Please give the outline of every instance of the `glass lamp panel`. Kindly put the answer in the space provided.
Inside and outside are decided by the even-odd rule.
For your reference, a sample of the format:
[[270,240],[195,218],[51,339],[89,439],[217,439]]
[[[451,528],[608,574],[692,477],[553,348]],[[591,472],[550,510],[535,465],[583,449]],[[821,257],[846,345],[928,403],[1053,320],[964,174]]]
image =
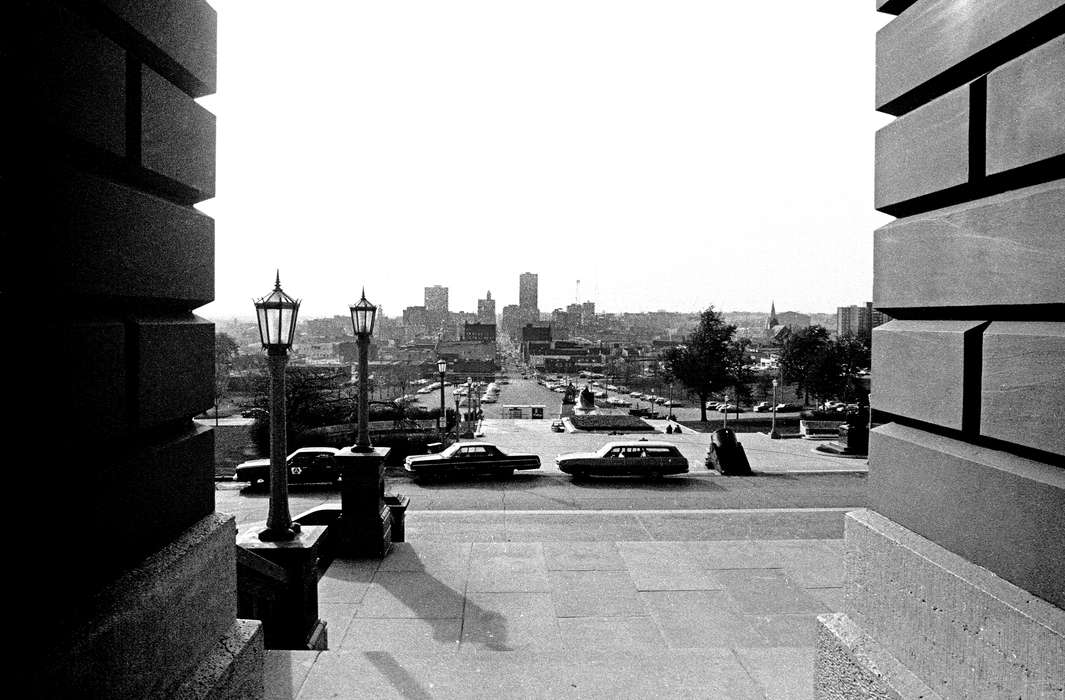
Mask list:
[[269,344],[268,331],[268,321],[265,307],[257,304],[256,307],[261,343],[265,346]]
[[294,334],[296,311],[296,307],[285,305],[279,311],[279,324],[278,328],[280,341],[287,346],[291,346]]

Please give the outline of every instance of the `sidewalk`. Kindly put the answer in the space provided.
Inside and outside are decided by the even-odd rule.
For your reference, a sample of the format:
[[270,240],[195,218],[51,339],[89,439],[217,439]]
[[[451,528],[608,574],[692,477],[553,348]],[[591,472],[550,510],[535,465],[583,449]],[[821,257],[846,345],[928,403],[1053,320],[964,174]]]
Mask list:
[[267,697],[311,699],[336,697],[490,698],[807,698],[812,696],[815,615],[840,609],[843,571],[841,547],[843,509],[816,509],[637,511],[409,511],[406,537],[385,560],[335,560],[319,583],[320,615],[328,622],[329,652],[267,652]]

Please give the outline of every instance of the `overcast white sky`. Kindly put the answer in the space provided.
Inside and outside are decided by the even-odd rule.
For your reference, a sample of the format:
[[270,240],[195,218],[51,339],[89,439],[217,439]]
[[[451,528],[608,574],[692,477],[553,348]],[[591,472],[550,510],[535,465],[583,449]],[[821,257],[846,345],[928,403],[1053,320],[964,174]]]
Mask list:
[[891,219],[873,211],[873,136],[887,118],[873,111],[874,34],[890,18],[855,0],[735,2],[696,0],[342,0],[329,1],[209,0],[218,12],[218,94],[201,101],[217,115],[217,198],[200,206],[216,219],[216,301],[198,311],[209,318],[252,315],[251,298],[268,293],[278,266],[285,290],[303,299],[302,318],[346,313],[365,284],[367,297],[391,315],[423,302],[423,286],[440,284],[450,287],[450,309],[476,311],[476,300],[491,290],[499,308],[517,302],[519,273],[539,272],[539,307],[545,311],[574,302],[577,291],[603,311],[683,310],[768,310],[826,311],[871,299],[873,230]]

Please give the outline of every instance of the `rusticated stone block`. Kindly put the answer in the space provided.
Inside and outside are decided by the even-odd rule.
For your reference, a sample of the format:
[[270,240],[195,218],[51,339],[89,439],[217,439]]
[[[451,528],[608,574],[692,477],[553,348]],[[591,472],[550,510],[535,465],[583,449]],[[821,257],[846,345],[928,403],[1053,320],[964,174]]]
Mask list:
[[[905,99],[908,94],[937,79],[960,64],[972,63],[986,54],[1002,41],[1025,30],[1038,22],[1049,23],[1060,19],[1061,12],[1050,14],[1064,5],[1063,0],[1029,0],[1025,2],[1010,0],[990,0],[983,2],[948,0],[919,0],[904,12],[878,31],[876,39],[876,109],[892,114],[899,114],[914,108],[913,100]],[[976,77],[983,65],[976,65],[971,77]]]
[[40,650],[41,670],[32,668],[29,677],[34,694],[43,697],[165,697],[170,689],[184,682],[216,645],[231,633],[236,605],[235,529],[232,516],[212,514],[199,521],[176,539],[141,562],[98,593],[91,602],[89,613],[76,629],[52,639],[50,647]]
[[162,72],[170,74],[171,79],[192,96],[198,97],[215,92],[216,86],[216,46],[217,14],[206,0],[100,0],[132,35],[132,41],[150,64]]
[[1065,323],[994,322],[984,334],[982,377],[980,433],[986,436],[1065,456],[1065,434],[1062,419],[1065,414]]
[[875,187],[875,208],[884,210],[912,199],[965,184],[969,178],[969,87],[963,86],[901,117],[876,132]]
[[4,73],[16,83],[5,87],[11,96],[17,96],[8,108],[16,120],[23,121],[29,130],[45,129],[75,138],[119,156],[125,153],[125,130],[126,78],[125,53],[120,47],[74,12],[51,0],[18,0],[11,8],[5,7],[5,20],[20,29],[4,35],[12,38],[12,45],[4,48],[14,56],[16,69]]
[[1065,504],[1065,470],[1048,464],[896,424],[888,424],[873,430],[870,435],[869,477],[869,507],[902,526],[991,571],[1015,585],[1060,606],[1065,606]]
[[989,175],[1060,155],[1065,154],[1065,43],[1065,37],[1059,37],[991,72],[987,80],[987,145],[986,168]]
[[964,410],[967,390],[974,395],[978,390],[975,385],[966,387],[966,352],[968,347],[979,347],[979,333],[984,323],[968,321],[906,321],[894,320],[873,330],[872,352],[873,386],[872,393],[873,409],[959,430],[963,429],[966,417]]
[[846,573],[845,613],[860,635],[869,639],[939,695],[952,698],[999,697],[1059,697],[1065,690],[1065,667],[1059,660],[1065,657],[1065,611],[994,575],[989,571],[928,540],[873,511],[859,510],[847,514],[845,543]]
[[189,419],[211,407],[214,401],[214,323],[190,315],[184,318],[138,319],[130,329],[135,334],[137,349],[137,401],[139,426],[146,427],[179,419]]
[[875,231],[873,306],[882,309],[894,309],[1007,305],[1060,304],[1065,298],[1065,235],[1065,179],[960,205],[897,220]]
[[130,303],[136,301],[164,302],[168,307],[194,309],[214,299],[214,220],[200,212],[91,175],[57,166],[49,171],[28,176],[15,183],[15,193],[22,205],[35,216],[19,217],[20,226],[15,229],[22,246],[12,253],[15,262],[9,262],[13,278],[8,282],[34,300],[78,296]]
[[34,338],[40,351],[35,360],[39,366],[46,369],[33,379],[31,390],[26,392],[22,408],[28,416],[68,416],[60,430],[64,440],[80,446],[95,445],[127,436],[130,422],[127,387],[126,327],[120,321],[94,320],[64,321],[39,329]]
[[173,700],[257,700],[265,696],[264,671],[265,655],[262,625],[258,620],[237,619],[227,635],[214,644],[208,657],[203,660],[193,674],[178,687],[166,695]]
[[196,102],[192,98],[149,68],[143,67],[142,72],[142,110],[141,157],[143,166],[182,184],[197,193],[197,201],[214,197],[215,177],[215,116]]

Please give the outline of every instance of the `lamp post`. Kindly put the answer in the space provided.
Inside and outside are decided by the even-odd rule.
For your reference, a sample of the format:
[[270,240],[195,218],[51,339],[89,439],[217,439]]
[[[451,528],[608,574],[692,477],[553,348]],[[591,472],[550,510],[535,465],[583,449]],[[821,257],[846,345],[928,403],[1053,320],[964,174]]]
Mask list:
[[357,340],[359,356],[358,425],[356,444],[351,449],[355,452],[373,452],[369,437],[368,424],[368,355],[370,338],[373,332],[377,307],[366,300],[364,288],[361,297],[358,303],[349,306],[353,327]]
[[724,417],[723,422],[723,429],[727,429],[727,423],[728,409],[730,398],[727,392],[724,396],[724,400],[725,404],[723,413]]
[[772,381],[773,400],[772,415],[772,420],[771,431],[769,437],[772,439],[778,439],[781,437],[776,428],[777,394],[778,380],[774,378]]
[[472,417],[472,402],[473,386],[472,377],[467,376],[467,402],[466,421],[469,422]]
[[271,407],[270,412],[270,498],[266,529],[258,534],[261,541],[281,541],[293,539],[300,530],[299,523],[292,523],[288,501],[285,381],[285,369],[288,351],[292,343],[300,301],[294,299],[281,290],[278,271],[275,281],[275,288],[270,294],[254,302],[262,346],[267,350],[270,378]]
[[673,406],[672,397],[673,383],[669,381],[668,388],[668,396],[669,394],[668,403],[668,413],[667,420],[673,420],[673,415],[672,410]]
[[437,420],[437,428],[440,429],[442,419],[445,415],[445,395],[444,380],[447,367],[447,363],[445,359],[439,358],[437,362],[437,367],[440,378],[440,415]]

